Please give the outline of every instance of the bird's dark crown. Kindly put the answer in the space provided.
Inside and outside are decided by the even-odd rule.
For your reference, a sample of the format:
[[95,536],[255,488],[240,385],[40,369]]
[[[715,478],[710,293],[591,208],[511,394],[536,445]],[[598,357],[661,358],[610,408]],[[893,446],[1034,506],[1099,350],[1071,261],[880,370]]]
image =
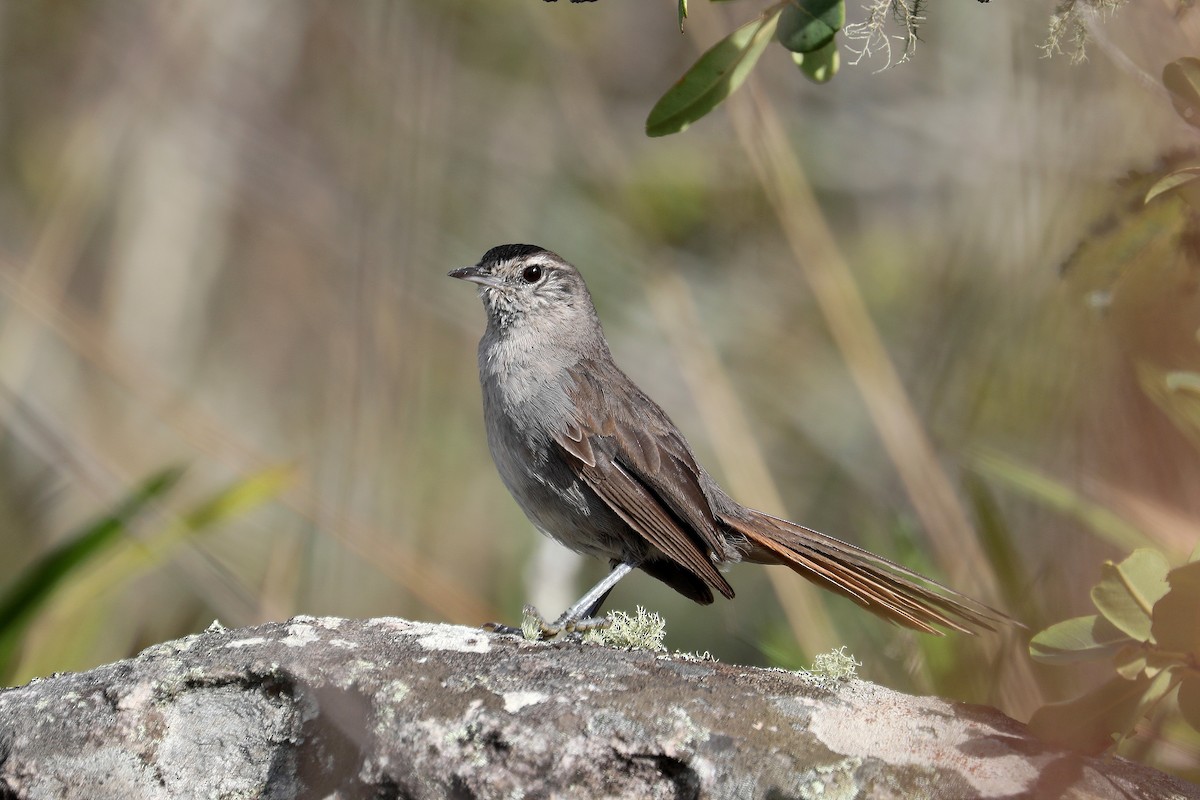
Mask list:
[[541,253],[550,253],[544,248],[539,246],[527,244],[506,244],[491,248],[484,254],[479,263],[480,266],[493,266],[508,261],[522,258]]

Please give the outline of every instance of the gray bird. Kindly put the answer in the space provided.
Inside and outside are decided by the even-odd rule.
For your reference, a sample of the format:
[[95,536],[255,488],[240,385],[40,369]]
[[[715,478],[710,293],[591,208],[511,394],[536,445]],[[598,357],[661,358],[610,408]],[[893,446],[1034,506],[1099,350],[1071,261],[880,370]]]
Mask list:
[[[1012,621],[1006,616],[880,556],[811,529],[738,504],[698,464],[687,442],[665,413],[615,365],[588,290],[579,270],[554,253],[533,245],[511,244],[491,248],[476,265],[453,270],[449,276],[476,283],[487,314],[487,326],[477,351],[489,448],[502,480],[530,520],[543,533],[576,552],[608,560],[613,570],[551,624],[527,606],[547,637],[603,623],[595,617],[610,590],[636,567],[700,604],[712,604],[715,592],[732,599],[735,592],[718,567],[739,561],[785,565],[824,588],[847,597],[892,622],[924,632],[940,634],[939,627],[969,632]],[[515,631],[506,625],[492,624],[492,630]]]

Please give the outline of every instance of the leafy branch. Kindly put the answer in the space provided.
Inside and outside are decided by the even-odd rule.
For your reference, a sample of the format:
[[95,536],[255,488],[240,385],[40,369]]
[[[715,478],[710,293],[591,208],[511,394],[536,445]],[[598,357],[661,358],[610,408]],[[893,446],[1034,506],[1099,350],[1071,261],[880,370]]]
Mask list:
[[1032,658],[1053,665],[1107,659],[1116,673],[1103,684],[1071,700],[1042,706],[1033,716],[1029,726],[1045,740],[1094,753],[1127,738],[1137,721],[1149,715],[1178,687],[1178,711],[1190,726],[1200,731],[1200,559],[1171,570],[1164,555],[1152,549],[1138,549],[1120,563],[1105,562],[1100,582],[1091,589],[1091,600],[1099,613],[1061,621],[1036,635],[1029,645]]
[[[741,26],[705,52],[660,99],[651,111],[646,123],[646,134],[655,137],[681,132],[691,124],[709,113],[744,82],[773,37],[790,53],[793,60],[807,77],[820,84],[830,80],[839,69],[840,59],[836,37],[845,25],[845,0],[781,0],[762,11],[757,18]],[[688,0],[678,0],[678,14],[681,31],[688,14]],[[909,0],[879,0],[886,5],[904,5]]]
[[[713,110],[745,81],[773,36],[790,53],[793,61],[809,79],[819,84],[827,82],[840,70],[841,58],[836,36],[844,31],[854,65],[879,53],[886,59],[883,69],[907,61],[915,50],[918,28],[923,19],[923,0],[870,0],[864,22],[846,25],[845,0],[779,0],[708,49],[658,101],[646,121],[646,135],[656,137],[680,132]],[[690,0],[677,0],[677,13],[680,31],[684,31]],[[901,34],[890,33],[892,23],[898,24]],[[1083,2],[1118,2],[1122,0],[1077,0]],[[902,45],[897,57],[894,42]],[[1059,25],[1070,26],[1069,20]],[[1072,5],[1076,0],[1065,0]]]

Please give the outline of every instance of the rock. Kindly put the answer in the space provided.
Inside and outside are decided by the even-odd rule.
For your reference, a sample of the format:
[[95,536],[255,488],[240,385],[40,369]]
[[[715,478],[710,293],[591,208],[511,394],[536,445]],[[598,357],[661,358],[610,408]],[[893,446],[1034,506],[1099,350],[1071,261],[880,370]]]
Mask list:
[[1200,798],[1198,787],[1120,758],[1088,758],[1043,745],[1023,726],[993,709],[898,693],[860,680],[823,682],[808,675],[571,643],[535,643],[474,629],[393,619],[353,620],[301,617],[248,629],[209,631],[146,649],[138,657],[77,674],[59,675],[0,693],[0,796],[22,798],[323,798],[536,798],[681,798],[938,797]]

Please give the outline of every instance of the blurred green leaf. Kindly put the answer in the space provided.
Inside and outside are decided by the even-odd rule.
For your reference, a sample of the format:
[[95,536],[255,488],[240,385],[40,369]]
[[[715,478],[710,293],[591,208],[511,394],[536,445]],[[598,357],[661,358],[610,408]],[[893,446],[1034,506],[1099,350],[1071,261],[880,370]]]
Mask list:
[[646,124],[646,134],[654,138],[683,131],[692,123],[706,115],[741,85],[761,55],[775,30],[781,9],[776,8],[768,11],[766,15],[742,26],[708,50],[656,104],[649,114]]
[[1163,69],[1162,82],[1169,92],[1176,111],[1190,125],[1200,127],[1200,59],[1187,57],[1168,63]]
[[[1137,381],[1150,399],[1165,413],[1168,418],[1193,446],[1200,449],[1200,389],[1192,381],[1195,372],[1180,370],[1170,370],[1148,361],[1142,361],[1136,364]],[[1164,317],[1155,320],[1161,330],[1165,330],[1173,322]],[[1184,286],[1171,286],[1181,292],[1190,291]],[[1191,320],[1179,321],[1184,324],[1193,324]]]
[[1123,647],[1114,658],[1113,662],[1117,672],[1128,679],[1133,680],[1140,673],[1152,678],[1165,669],[1175,669],[1181,666],[1180,661],[1173,655],[1164,653],[1154,645],[1143,642],[1138,642]]
[[1200,164],[1168,154],[1163,167],[1152,174],[1135,174],[1120,184],[1119,205],[1085,237],[1061,269],[1069,291],[1080,299],[1081,306],[1102,312],[1104,330],[1136,370],[1139,384],[1194,444],[1200,445],[1200,398],[1189,392],[1169,393],[1164,379],[1169,372],[1189,368],[1195,370],[1194,335],[1197,327],[1195,309],[1183,299],[1193,292],[1198,263],[1193,250],[1178,244],[1195,240],[1200,232],[1200,215],[1191,203],[1164,199],[1144,204],[1147,191],[1166,172]]
[[1135,551],[1120,563],[1107,562],[1101,567],[1102,579],[1091,591],[1091,599],[1099,611],[1115,626],[1137,641],[1148,641],[1151,635],[1151,616],[1153,607],[1169,590],[1166,578],[1169,568],[1166,558],[1156,550],[1143,548]]
[[1187,371],[1175,371],[1167,374],[1165,379],[1167,388],[1171,391],[1191,391],[1189,392],[1200,394],[1200,374]]
[[1181,682],[1178,697],[1178,704],[1182,715],[1189,725],[1200,732],[1200,675],[1193,673],[1187,673]]
[[235,482],[200,504],[183,516],[183,523],[190,529],[197,530],[221,523],[273,498],[290,482],[293,473],[290,467],[279,466],[265,469],[260,472]]
[[1170,571],[1166,577],[1171,590],[1154,605],[1152,631],[1157,645],[1164,650],[1200,658],[1200,562],[1192,562]]
[[682,32],[684,28],[684,22],[688,15],[688,0],[678,0],[678,15],[680,31]]
[[833,39],[820,48],[808,53],[792,53],[793,60],[810,80],[819,84],[827,82],[836,74],[840,67],[840,54],[837,40]]
[[1113,744],[1117,735],[1124,735],[1155,701],[1160,699],[1171,687],[1170,672],[1164,671],[1153,678],[1141,676],[1132,681],[1119,677],[1114,677],[1097,688],[1069,701],[1041,706],[1028,721],[1032,731],[1047,742],[1090,753],[1100,752]]
[[1092,501],[1073,489],[1008,457],[989,451],[977,451],[970,455],[970,466],[982,475],[998,480],[1011,488],[1060,512],[1075,517],[1100,537],[1124,550],[1132,550],[1153,546],[1153,542],[1138,529],[1110,510]]
[[[1192,165],[1172,172],[1166,175],[1153,184],[1147,191],[1143,202],[1148,203],[1160,195],[1175,190],[1179,190],[1200,178],[1200,165]],[[1188,196],[1184,198],[1191,200]]]
[[239,479],[175,518],[159,534],[133,544],[110,569],[105,579],[108,585],[130,580],[134,576],[166,560],[180,543],[200,533],[205,532],[254,507],[276,496],[291,478],[292,470],[287,467],[271,467],[248,477]]
[[845,23],[845,9],[844,0],[792,0],[783,10],[779,18],[776,38],[787,49],[795,53],[807,54],[824,48],[833,41],[836,34]]
[[1010,527],[1001,510],[988,483],[975,473],[967,472],[963,476],[963,481],[975,518],[988,561],[1005,591],[1007,603],[1015,608],[1022,605],[1025,613],[1019,615],[1027,620],[1037,615],[1029,596],[1022,588],[1030,583],[1023,566],[1023,558],[1018,546],[1020,538]]
[[1059,622],[1040,632],[1030,642],[1029,649],[1031,657],[1040,662],[1054,664],[1061,664],[1098,659],[1115,655],[1121,648],[1134,642],[1130,637],[1099,615],[1088,615]]
[[769,622],[761,629],[756,646],[766,658],[770,666],[792,671],[804,669],[811,662],[811,657],[804,651],[787,625],[780,620]]
[[128,523],[151,503],[165,495],[178,483],[184,471],[182,467],[173,467],[154,474],[126,497],[111,512],[87,525],[25,570],[0,598],[0,665],[7,665],[24,629],[39,609],[70,574],[99,555],[121,539]]

